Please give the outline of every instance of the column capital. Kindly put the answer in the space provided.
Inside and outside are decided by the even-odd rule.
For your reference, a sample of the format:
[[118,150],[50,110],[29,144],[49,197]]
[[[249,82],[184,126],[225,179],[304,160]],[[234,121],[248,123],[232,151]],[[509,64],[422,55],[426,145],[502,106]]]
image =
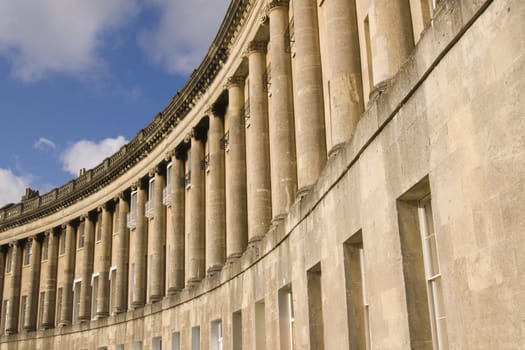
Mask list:
[[230,89],[232,87],[241,87],[245,80],[245,77],[237,75],[229,77],[228,76],[225,86],[226,89]]
[[150,178],[154,177],[161,172],[161,167],[158,165],[156,165],[150,169],[148,173],[148,175]]
[[113,201],[114,203],[118,203],[120,201],[126,200],[126,195],[125,191],[123,191],[119,192],[114,198],[113,196]]
[[21,243],[21,240],[13,240],[8,243],[9,247],[20,247]]
[[274,9],[281,7],[286,7],[286,9],[289,5],[289,0],[269,0],[267,4],[265,9],[267,14],[268,13],[269,13]]
[[247,47],[245,51],[246,55],[249,55],[253,53],[262,53],[266,52],[267,48],[267,43],[268,42],[264,41],[252,40],[254,41],[249,42]]
[[173,161],[172,160],[172,158],[175,152],[174,150],[166,152],[165,152],[164,156],[164,160],[167,162]]

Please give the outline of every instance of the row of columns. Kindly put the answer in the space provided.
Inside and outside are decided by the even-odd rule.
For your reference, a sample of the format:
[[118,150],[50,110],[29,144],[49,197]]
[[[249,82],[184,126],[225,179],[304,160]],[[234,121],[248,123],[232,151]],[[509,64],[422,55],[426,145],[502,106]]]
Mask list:
[[[335,153],[351,136],[364,109],[358,29],[355,1],[331,0],[325,2],[328,69],[323,70],[320,48],[317,0],[294,1],[293,10],[295,30],[295,80],[292,82],[292,58],[286,42],[289,23],[288,1],[273,0],[268,2],[269,42],[251,41],[247,49],[249,75],[250,135],[246,135],[243,112],[245,78],[233,77],[227,80],[228,106],[224,116],[210,111],[208,127],[204,129],[196,127],[186,140],[186,149],[178,149],[170,155],[171,169],[170,184],[171,222],[167,233],[166,210],[162,200],[167,177],[159,165],[149,176],[155,178],[152,208],[154,212],[153,225],[150,233],[145,210],[148,193],[147,185],[142,179],[131,187],[136,192],[134,245],[130,247],[129,231],[126,218],[130,210],[129,192],[121,193],[116,199],[118,214],[109,203],[98,208],[101,219],[101,245],[97,254],[99,279],[96,304],[96,315],[92,315],[92,277],[94,270],[95,219],[92,212],[81,217],[85,238],[82,261],[76,262],[76,223],[70,222],[63,226],[65,243],[63,279],[61,300],[57,300],[57,278],[59,239],[55,231],[46,232],[48,261],[45,272],[46,280],[39,283],[41,244],[36,238],[31,241],[33,248],[27,305],[23,328],[27,330],[35,329],[39,291],[43,299],[41,322],[43,328],[70,324],[72,319],[75,264],[79,263],[81,281],[78,317],[80,321],[105,317],[112,312],[125,312],[128,308],[128,288],[131,283],[133,297],[129,302],[132,308],[142,307],[146,302],[146,282],[150,278],[149,299],[152,303],[161,300],[165,293],[173,294],[203,279],[206,274],[219,271],[224,264],[241,256],[248,244],[260,240],[269,229],[271,222],[282,220],[297,197],[307,191],[317,180],[329,154]],[[373,0],[370,9],[371,43],[374,86],[379,87],[395,74],[414,46],[409,25],[410,10],[405,0]],[[13,334],[18,328],[22,264],[22,248],[19,242],[10,245],[12,269],[8,289],[5,331]],[[110,311],[109,286],[112,245],[116,244],[116,271]],[[324,108],[325,103],[329,104],[332,147],[327,151]],[[271,66],[270,104],[264,81],[268,43]],[[186,156],[190,155],[191,189],[184,185]],[[112,215],[118,215],[118,239],[113,243],[112,230]],[[227,123],[229,143],[227,154],[221,145]],[[134,257],[133,281],[128,281],[130,254]],[[205,171],[202,166],[207,142],[209,170]],[[324,96],[324,80],[329,82],[329,96]],[[0,277],[0,290],[4,290],[5,278],[3,272]],[[0,271],[5,271],[6,258],[0,260]],[[148,241],[152,258],[148,263]]]

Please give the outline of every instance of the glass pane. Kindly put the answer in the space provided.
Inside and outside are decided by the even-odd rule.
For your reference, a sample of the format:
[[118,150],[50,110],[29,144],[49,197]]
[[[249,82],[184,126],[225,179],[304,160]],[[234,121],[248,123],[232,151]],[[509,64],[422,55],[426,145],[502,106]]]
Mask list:
[[434,226],[432,210],[431,203],[430,201],[427,201],[424,206],[425,217],[427,226],[427,235],[431,235],[434,234]]
[[425,240],[427,247],[428,257],[428,261],[430,265],[428,268],[430,274],[429,278],[430,277],[434,276],[440,273],[437,249],[436,238],[434,234],[426,239]]

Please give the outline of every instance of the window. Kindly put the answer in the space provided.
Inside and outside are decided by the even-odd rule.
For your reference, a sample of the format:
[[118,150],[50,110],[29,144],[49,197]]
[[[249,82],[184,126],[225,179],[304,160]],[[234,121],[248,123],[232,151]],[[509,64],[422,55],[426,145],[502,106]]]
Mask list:
[[45,292],[41,292],[40,295],[39,314],[38,322],[39,326],[41,326],[43,322],[43,316],[45,305],[45,300],[46,294]]
[[137,341],[133,343],[133,350],[142,350],[142,341]]
[[115,206],[113,214],[113,234],[118,234],[119,231],[120,219],[119,205],[118,202]]
[[145,212],[145,216],[149,218],[153,218],[154,216],[154,211],[155,191],[155,178],[151,178],[149,181],[148,194],[148,200],[146,204]]
[[124,350],[124,344],[117,344],[115,348],[115,350]]
[[[370,338],[369,311],[369,306],[366,283],[366,274],[362,233],[360,230],[346,241],[343,248],[344,256],[345,280],[347,293],[348,317],[350,318],[348,324],[355,324],[355,329],[357,332],[356,341],[358,342],[359,348],[367,350],[371,349]],[[349,330],[350,335],[353,332]]]
[[78,279],[74,281],[73,288],[73,315],[72,324],[76,324],[78,320],[79,311],[80,307],[80,293],[81,279]]
[[232,332],[233,350],[242,350],[242,315],[241,311],[238,311],[233,313],[232,318],[232,328],[233,328]]
[[97,216],[97,221],[96,225],[97,229],[96,234],[96,241],[98,242],[102,240],[102,213],[99,213],[98,218]]
[[97,273],[93,274],[91,283],[92,291],[91,296],[92,294],[91,309],[91,315],[92,319],[96,319],[97,306],[98,290],[98,282],[99,274]]
[[284,287],[283,289],[279,290],[278,294],[279,310],[279,321],[280,335],[281,349],[294,350],[296,349],[295,344],[295,325],[292,293],[290,287]]
[[166,168],[166,185],[164,189],[163,190],[163,204],[168,207],[171,206],[171,191],[172,167],[172,163],[169,163]]
[[32,249],[33,241],[27,241],[26,246],[25,254],[24,259],[24,265],[29,265],[31,262]]
[[58,288],[57,295],[57,303],[56,320],[57,325],[60,321],[61,319],[62,303],[63,288]]
[[129,288],[129,303],[130,307],[134,300],[134,263],[132,263],[130,267],[129,284],[128,282]]
[[110,314],[112,314],[114,294],[115,293],[114,286],[117,271],[117,267],[113,265],[110,269],[109,278],[109,310]]
[[13,248],[10,248],[7,255],[7,261],[6,272],[9,273],[12,271],[12,252]]
[[49,236],[48,236],[46,237],[45,237],[42,243],[42,255],[41,260],[44,261],[48,260],[49,250]]
[[133,191],[131,192],[130,203],[130,210],[128,216],[127,224],[128,228],[132,229],[136,227],[136,223],[137,203],[137,191]]
[[210,349],[213,350],[222,350],[223,346],[222,327],[222,321],[220,320],[216,320],[211,322],[211,335],[210,333],[211,338]]
[[7,326],[7,322],[9,314],[9,300],[4,300],[3,305],[3,310],[4,314],[3,321],[3,333],[6,334]]
[[20,310],[20,323],[19,328],[20,330],[24,329],[25,319],[26,321],[27,303],[28,298],[25,294],[23,297],[22,295]]
[[397,200],[399,230],[403,265],[403,274],[406,289],[410,339],[413,348],[423,343],[432,343],[433,349],[448,349],[448,342],[446,322],[446,314],[443,299],[441,271],[440,267],[438,238],[434,226],[429,181],[427,176]]
[[66,229],[62,230],[62,234],[60,236],[60,246],[59,253],[60,255],[64,255],[65,254],[66,238]]
[[446,330],[446,316],[444,308],[439,261],[438,247],[434,227],[432,210],[430,196],[429,196],[420,201],[418,209],[420,230],[423,252],[425,275],[427,283],[427,290],[429,307],[431,315],[431,320],[433,344],[435,349],[448,349],[448,342]]
[[265,319],[265,305],[264,301],[260,301],[255,304],[255,321],[256,343],[256,350],[266,350],[266,343],[265,338],[266,340],[265,324],[266,320]]
[[200,350],[200,327],[198,326],[194,326],[196,327],[192,327],[191,336],[191,350]]
[[152,350],[162,350],[162,338],[161,336],[157,336],[152,338]]
[[324,330],[323,325],[322,302],[321,265],[319,263],[307,271],[307,283],[308,305],[308,311],[310,334],[310,343],[312,349],[324,349]]
[[79,249],[84,247],[85,239],[84,230],[85,226],[85,222],[81,222],[78,228],[78,249]]
[[180,350],[180,332],[175,332],[173,333],[172,334],[172,350]]

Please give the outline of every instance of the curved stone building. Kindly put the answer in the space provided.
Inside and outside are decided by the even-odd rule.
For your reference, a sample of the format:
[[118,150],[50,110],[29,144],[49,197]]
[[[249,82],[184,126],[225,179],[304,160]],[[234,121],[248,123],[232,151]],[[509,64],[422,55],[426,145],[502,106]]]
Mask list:
[[525,343],[525,115],[525,1],[519,0],[233,0],[204,60],[166,107],[134,139],[96,167],[60,187],[40,196],[30,192],[17,204],[0,209],[0,349],[285,349],[520,349]]

